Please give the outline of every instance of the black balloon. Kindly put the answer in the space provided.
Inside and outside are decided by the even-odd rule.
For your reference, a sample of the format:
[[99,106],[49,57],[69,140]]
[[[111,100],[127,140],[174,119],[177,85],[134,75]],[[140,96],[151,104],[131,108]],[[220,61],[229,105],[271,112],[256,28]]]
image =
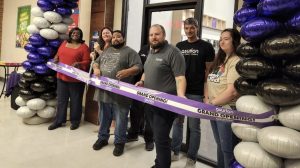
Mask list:
[[243,77],[251,79],[257,79],[262,78],[275,73],[277,70],[276,66],[274,66],[271,62],[264,58],[258,57],[251,57],[253,58],[248,58],[242,59],[237,63],[236,68],[237,72]]
[[292,58],[299,55],[300,53],[300,35],[293,34],[289,34],[289,35],[273,37],[266,40],[262,43],[261,44],[260,50],[261,52],[264,56],[269,57],[273,59],[282,58]]
[[52,92],[46,92],[40,95],[40,98],[44,100],[48,100],[53,99],[56,97],[56,92],[54,91],[50,91]]
[[32,99],[37,97],[33,91],[29,89],[21,88],[19,91],[19,96],[23,98],[25,100],[27,100]]
[[249,43],[243,43],[241,44],[237,47],[237,48],[236,52],[238,56],[245,57],[251,57],[258,56],[259,54],[259,47],[256,46],[256,45]]
[[300,33],[300,12],[297,13],[288,20],[285,25],[287,26],[287,27],[290,31]]
[[36,92],[44,92],[48,88],[46,83],[42,82],[33,82],[30,86],[31,89]]
[[29,87],[31,83],[27,81],[22,77],[19,81],[18,84],[21,88],[28,88]]
[[51,83],[55,83],[56,81],[56,77],[52,75],[46,75],[48,76],[44,76],[43,78],[46,82]]
[[284,79],[271,79],[264,81],[260,82],[257,86],[257,90],[256,95],[260,98],[265,102],[269,104],[283,106],[295,105],[300,103],[300,84]]
[[257,18],[257,9],[254,7],[244,7],[240,9],[234,14],[234,22],[237,26],[241,26],[248,21],[250,21],[250,20],[255,18],[256,16]]
[[37,76],[35,72],[33,71],[25,71],[22,75],[23,78],[27,81],[33,81],[37,79]]
[[285,63],[285,67],[283,71],[285,74],[293,79],[298,80],[300,80],[300,59],[296,59],[298,60],[291,60]]
[[283,25],[279,22],[270,18],[256,18],[254,19],[249,21],[242,25],[241,30],[240,32],[242,37],[247,41],[250,42],[259,42],[265,39],[266,38],[278,33],[279,30],[281,30]]
[[256,93],[256,88],[257,82],[256,80],[246,79],[242,77],[238,78],[234,83],[234,86],[237,91],[240,95],[255,95]]
[[259,4],[257,6],[258,11],[260,15],[267,16],[267,17],[271,16],[282,15],[288,15],[300,9],[300,1],[298,0],[260,0]]

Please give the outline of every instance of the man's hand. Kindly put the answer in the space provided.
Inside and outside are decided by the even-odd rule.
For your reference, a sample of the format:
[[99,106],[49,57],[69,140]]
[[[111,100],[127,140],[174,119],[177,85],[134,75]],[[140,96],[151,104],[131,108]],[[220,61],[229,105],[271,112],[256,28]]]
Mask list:
[[123,69],[125,70],[118,71],[116,75],[116,78],[121,79],[125,78],[130,76],[130,74],[128,70],[127,69]]
[[57,56],[53,58],[53,63],[57,64],[59,61],[58,57]]
[[100,69],[99,68],[95,68],[93,69],[94,73],[95,76],[100,77],[101,73]]

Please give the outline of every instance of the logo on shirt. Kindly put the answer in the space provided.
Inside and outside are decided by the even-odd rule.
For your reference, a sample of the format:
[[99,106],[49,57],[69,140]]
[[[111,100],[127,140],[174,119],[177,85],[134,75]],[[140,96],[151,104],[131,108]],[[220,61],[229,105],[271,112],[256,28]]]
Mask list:
[[199,54],[199,50],[197,49],[196,49],[190,48],[192,49],[184,50],[181,51],[183,55],[198,55]]
[[225,69],[224,65],[222,65],[219,67],[220,68],[214,71],[210,74],[208,76],[208,80],[215,83],[220,83],[220,77],[224,74],[225,70],[224,67]]

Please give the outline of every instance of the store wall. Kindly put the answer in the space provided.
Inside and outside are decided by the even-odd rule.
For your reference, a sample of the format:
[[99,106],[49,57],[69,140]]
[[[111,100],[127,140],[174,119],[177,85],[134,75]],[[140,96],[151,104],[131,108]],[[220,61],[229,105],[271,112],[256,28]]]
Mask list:
[[[26,60],[27,52],[22,48],[16,48],[15,46],[17,22],[17,13],[18,7],[22,6],[31,5],[32,7],[36,6],[37,0],[25,0],[27,1],[21,0],[23,1],[17,0],[4,0],[4,7],[3,20],[2,33],[1,56],[1,61],[16,62],[22,62]],[[84,35],[84,40],[89,41],[90,22],[91,6],[91,0],[81,0],[79,6],[80,7],[79,26],[83,31]]]

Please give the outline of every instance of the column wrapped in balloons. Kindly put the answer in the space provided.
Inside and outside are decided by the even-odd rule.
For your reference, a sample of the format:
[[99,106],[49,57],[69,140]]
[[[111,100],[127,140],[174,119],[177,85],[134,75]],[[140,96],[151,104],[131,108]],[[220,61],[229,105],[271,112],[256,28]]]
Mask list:
[[248,168],[261,168],[265,167],[272,168],[291,168],[300,167],[300,73],[300,0],[244,0],[244,6],[234,14],[234,21],[236,25],[241,27],[241,35],[247,42],[239,46],[236,53],[242,58],[235,68],[241,76],[234,84],[237,91],[242,95],[238,100],[236,105],[238,110],[256,114],[268,111],[273,108],[278,114],[279,125],[260,128],[254,126],[232,123],[233,132],[242,140],[234,149],[234,154],[237,161],[241,166]]
[[26,44],[24,48],[28,52],[27,59],[23,63],[23,67],[26,71],[22,75],[19,85],[21,87],[19,95],[15,101],[20,107],[17,111],[17,115],[23,118],[23,122],[27,124],[41,124],[50,121],[55,116],[56,110],[56,81],[55,72],[50,69],[46,66],[47,61],[55,56],[59,47],[63,40],[65,40],[69,38],[67,34],[69,25],[73,23],[73,19],[71,18],[72,10],[78,7],[78,0],[37,0],[37,6],[32,8],[31,12],[33,19],[32,24],[27,27],[27,31],[31,34],[29,38],[29,43]]

